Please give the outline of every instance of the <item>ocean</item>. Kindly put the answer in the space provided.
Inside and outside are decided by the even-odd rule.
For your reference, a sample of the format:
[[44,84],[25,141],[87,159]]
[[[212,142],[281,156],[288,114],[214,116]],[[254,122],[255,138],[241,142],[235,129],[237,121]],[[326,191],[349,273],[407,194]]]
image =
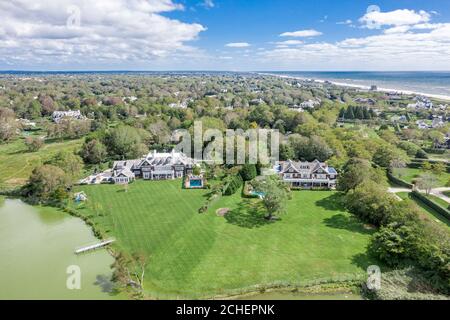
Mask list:
[[337,84],[346,84],[354,86],[367,87],[375,85],[382,90],[387,90],[417,93],[438,97],[446,98],[450,98],[450,72],[303,72],[289,71],[287,72],[264,72],[275,75],[286,76],[305,79],[327,80]]

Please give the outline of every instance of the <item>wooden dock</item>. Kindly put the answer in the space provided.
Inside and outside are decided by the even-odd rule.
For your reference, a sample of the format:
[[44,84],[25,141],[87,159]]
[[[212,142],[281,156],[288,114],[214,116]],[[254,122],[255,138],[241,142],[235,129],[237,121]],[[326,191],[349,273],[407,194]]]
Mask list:
[[114,239],[109,239],[98,243],[82,247],[75,249],[75,254],[79,254],[84,253],[102,248],[114,242],[116,240]]

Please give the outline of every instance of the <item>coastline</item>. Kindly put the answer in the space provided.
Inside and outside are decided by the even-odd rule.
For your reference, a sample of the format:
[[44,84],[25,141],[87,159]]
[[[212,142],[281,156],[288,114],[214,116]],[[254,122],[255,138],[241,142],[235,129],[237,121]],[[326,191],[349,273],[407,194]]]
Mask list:
[[[322,84],[327,82],[340,87],[354,88],[357,89],[370,90],[370,86],[347,83],[321,79],[313,79],[304,77],[284,75],[283,74],[263,73],[258,73],[259,75],[272,76],[281,78],[285,79],[306,80],[311,80],[315,82],[322,83]],[[450,96],[446,95],[433,94],[415,91],[400,89],[390,88],[386,88],[378,87],[376,92],[394,93],[406,95],[417,95],[444,101],[446,102],[450,102]]]

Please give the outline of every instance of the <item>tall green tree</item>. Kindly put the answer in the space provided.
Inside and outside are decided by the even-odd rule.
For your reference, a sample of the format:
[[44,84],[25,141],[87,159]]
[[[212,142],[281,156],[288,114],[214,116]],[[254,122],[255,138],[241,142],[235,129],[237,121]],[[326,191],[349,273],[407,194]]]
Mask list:
[[142,155],[148,152],[148,148],[142,143],[142,139],[137,129],[129,126],[120,126],[110,130],[106,135],[105,140],[105,144],[107,148],[108,152],[110,156],[116,159],[132,159],[142,157]]
[[96,139],[89,139],[87,140],[86,140],[81,149],[80,154],[83,159],[85,163],[92,164],[97,164],[101,163],[105,161],[107,156],[107,152],[106,148],[103,143]]
[[276,216],[281,214],[285,212],[288,200],[290,199],[290,191],[286,183],[276,176],[269,176],[262,180],[257,180],[252,183],[254,189],[258,191],[263,193],[262,202],[267,212],[266,220],[273,220]]

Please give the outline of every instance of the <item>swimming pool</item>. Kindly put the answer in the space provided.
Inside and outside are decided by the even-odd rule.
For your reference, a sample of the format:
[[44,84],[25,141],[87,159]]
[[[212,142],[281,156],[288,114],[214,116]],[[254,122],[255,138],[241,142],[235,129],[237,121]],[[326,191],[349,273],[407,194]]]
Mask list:
[[252,191],[251,194],[252,195],[260,197],[260,198],[265,196],[265,193],[263,192],[256,191]]
[[198,188],[203,187],[203,183],[202,180],[198,179],[192,179],[194,180],[190,180],[190,184],[189,184],[191,188]]

